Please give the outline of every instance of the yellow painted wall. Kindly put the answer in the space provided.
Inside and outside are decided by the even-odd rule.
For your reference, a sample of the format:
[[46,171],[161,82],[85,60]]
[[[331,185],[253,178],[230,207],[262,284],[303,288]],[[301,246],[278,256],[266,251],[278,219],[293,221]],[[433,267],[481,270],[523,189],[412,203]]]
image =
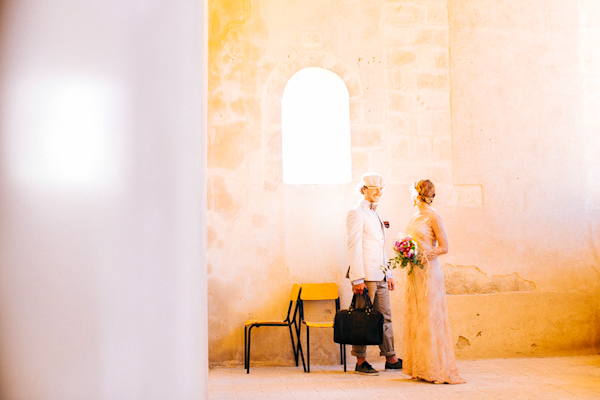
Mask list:
[[[599,299],[598,292],[600,236],[597,178],[590,172],[599,161],[590,144],[594,135],[594,113],[588,110],[598,86],[588,82],[598,76],[593,59],[582,67],[582,38],[594,38],[593,19],[584,31],[580,20],[593,5],[560,0],[541,2],[415,0],[411,1],[215,1],[209,2],[208,229],[210,362],[214,364],[241,364],[243,357],[243,326],[246,318],[283,317],[292,283],[333,281],[339,283],[343,308],[350,302],[350,283],[342,277],[347,267],[345,214],[360,198],[354,187],[364,171],[379,171],[388,183],[378,211],[389,222],[388,245],[398,231],[403,231],[412,213],[408,184],[427,177],[438,186],[434,205],[445,221],[451,252],[442,258],[448,286],[450,317],[458,358],[554,354],[591,351],[600,348]],[[353,184],[289,186],[281,180],[281,96],[287,80],[300,69],[313,66],[330,69],[344,79],[350,95]],[[255,364],[292,365],[292,356],[286,331],[260,327],[252,341]],[[313,363],[335,363],[337,353],[329,331],[313,335]],[[397,350],[401,347],[403,296],[401,288],[392,295]]]

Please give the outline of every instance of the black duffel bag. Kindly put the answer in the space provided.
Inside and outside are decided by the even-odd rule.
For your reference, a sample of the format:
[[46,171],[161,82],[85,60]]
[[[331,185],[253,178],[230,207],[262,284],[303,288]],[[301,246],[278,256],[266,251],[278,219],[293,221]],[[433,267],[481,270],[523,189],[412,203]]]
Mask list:
[[361,345],[380,345],[383,341],[383,325],[384,321],[383,316],[380,312],[374,309],[366,288],[363,291],[366,305],[364,309],[356,309],[356,298],[361,295],[354,294],[351,304],[349,309],[341,310],[336,313],[334,321],[334,342],[342,344]]

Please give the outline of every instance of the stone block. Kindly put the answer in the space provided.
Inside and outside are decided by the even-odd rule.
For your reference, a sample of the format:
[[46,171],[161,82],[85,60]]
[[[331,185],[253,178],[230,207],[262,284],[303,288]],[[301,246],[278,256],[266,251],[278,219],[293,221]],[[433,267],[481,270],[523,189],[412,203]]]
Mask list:
[[346,81],[345,81],[347,89],[349,93],[350,98],[359,96],[362,94],[362,90],[360,82],[357,78],[352,78]]
[[449,20],[447,3],[443,2],[436,3],[431,3],[427,5],[427,24],[431,26],[437,25],[448,26]]
[[284,69],[283,65],[288,65],[285,63],[280,63],[276,68],[270,75],[267,82],[266,91],[266,95],[281,98],[287,82],[291,76],[291,75],[287,77],[281,74],[279,70]]
[[434,67],[436,68],[440,68],[447,69],[449,66],[449,55],[447,50],[442,50],[444,51],[437,51],[434,57]]
[[387,71],[389,88],[393,90],[415,90],[417,86],[416,83],[416,74],[414,68],[392,68]]
[[351,125],[355,124],[359,124],[363,122],[364,120],[364,103],[361,101],[353,101],[351,100],[349,104],[350,121]]
[[427,176],[434,182],[445,183],[452,183],[452,174],[453,172],[451,163],[439,162],[433,162],[425,168],[423,172]]
[[352,128],[351,137],[352,148],[369,148],[381,146],[384,144],[384,137],[383,128],[380,126],[365,126],[361,127]]
[[282,151],[282,141],[281,126],[274,126],[269,129],[264,129],[264,139],[265,149],[267,154],[276,155],[281,155]]
[[411,113],[397,113],[395,114],[390,114],[388,117],[388,131],[392,136],[401,135],[407,135],[411,134]]
[[412,159],[410,150],[411,146],[411,141],[413,137],[409,136],[398,136],[393,138],[394,139],[390,141],[394,143],[391,148],[391,154],[393,158],[397,158],[401,160],[406,161]]
[[537,289],[534,282],[521,278],[516,272],[508,275],[494,275],[490,276],[475,266],[468,266],[446,264],[442,266],[447,294],[452,295],[486,294],[507,292],[531,291]]
[[453,150],[452,146],[452,142],[450,139],[442,138],[433,138],[433,156],[435,160],[444,161],[452,161]]
[[440,112],[435,112],[421,113],[416,115],[417,127],[417,132],[419,135],[438,136],[449,138],[452,131],[452,123],[450,117],[450,110]]
[[395,90],[403,90],[404,80],[403,69],[397,68],[392,68],[387,70],[387,74],[388,88]]
[[408,47],[413,45],[414,41],[412,31],[410,28],[393,27],[394,26],[385,25],[383,29],[383,42],[385,48],[404,47]]
[[278,185],[282,184],[283,178],[282,174],[283,168],[283,162],[280,149],[279,154],[270,154],[265,158],[264,175],[265,180],[264,184],[264,188],[267,190],[273,191],[277,189]]
[[450,97],[449,92],[443,92],[437,93],[433,92],[419,95],[417,99],[417,111],[422,112],[450,112]]
[[481,185],[454,185],[452,189],[452,193],[449,199],[443,203],[445,206],[456,207],[482,207],[483,203],[483,193]]
[[399,156],[404,160],[418,160],[422,162],[431,161],[432,159],[432,141],[430,138],[417,136],[395,136],[389,141],[392,143],[391,148],[392,152],[395,156]]
[[[301,69],[297,64],[295,55],[292,59],[288,59],[288,62],[283,62],[279,63],[273,72],[272,76],[268,79],[278,82],[283,82],[284,86],[287,81],[297,72]],[[281,89],[281,94],[283,91]]]
[[417,107],[417,96],[413,93],[401,91],[389,91],[388,94],[389,110],[392,112],[396,111],[403,112],[414,112]]
[[417,58],[415,63],[415,67],[421,69],[421,72],[436,72],[441,73],[443,72],[448,73],[448,49],[438,47],[436,46],[422,45],[418,47]]
[[369,152],[369,158],[368,171],[376,171],[381,174],[385,177],[389,176],[389,151],[388,147],[383,149],[379,149],[373,150]]
[[305,47],[312,48],[316,48],[321,47],[323,42],[322,39],[322,34],[319,32],[303,32],[302,35],[301,41],[303,46]]
[[432,143],[432,139],[425,137],[413,136],[409,146],[410,154],[410,158],[418,160],[428,160],[432,159],[433,152]]
[[399,154],[392,152],[390,159],[391,169],[394,175],[394,181],[403,182],[413,182],[422,179],[431,179],[437,187],[438,184],[450,184],[452,181],[452,169],[450,163],[443,163],[433,162],[427,159],[419,160],[408,160]]
[[392,151],[390,155],[390,164],[391,168],[390,177],[392,181],[397,182],[413,182],[418,180],[422,178],[421,171],[422,167],[420,163],[415,163],[408,160],[401,154],[397,154]]
[[374,124],[372,125],[380,124],[384,120],[384,116],[386,112],[383,102],[379,101],[369,101],[366,105],[364,111],[365,122],[368,124]]
[[441,73],[419,73],[417,76],[417,85],[418,89],[444,90],[449,90],[449,77],[448,72],[443,72]]
[[422,25],[426,23],[427,17],[427,10],[426,6],[422,5],[403,2],[404,3],[385,3],[383,7],[383,15],[384,23],[399,26],[407,26]]
[[419,161],[420,163],[433,161],[432,156],[432,143],[431,139],[417,136],[397,136],[389,141],[392,143],[391,150],[394,157],[399,157],[403,160],[408,161]]
[[415,28],[415,44],[425,44],[447,48],[448,46],[448,30],[444,28]]
[[328,69],[337,74],[344,82],[348,82],[352,80],[358,80],[355,72],[348,64],[337,58],[329,55],[325,55],[326,57],[327,63],[322,66]]
[[313,52],[304,53],[297,55],[296,60],[295,58],[297,70],[296,72],[304,68],[311,67],[318,67],[327,66],[326,69],[331,69],[332,60],[328,54],[321,52],[315,51],[311,51]]
[[414,63],[416,59],[416,54],[414,51],[398,48],[388,48],[386,52],[386,60],[388,68],[395,67],[400,67]]
[[352,178],[355,182],[359,181],[361,177],[365,172],[369,170],[368,167],[369,163],[368,162],[369,159],[368,152],[362,151],[358,151],[352,150]]
[[265,99],[265,103],[268,104],[264,112],[266,113],[265,118],[266,122],[272,124],[281,124],[282,119],[282,115],[281,96],[276,97],[274,96],[269,96]]

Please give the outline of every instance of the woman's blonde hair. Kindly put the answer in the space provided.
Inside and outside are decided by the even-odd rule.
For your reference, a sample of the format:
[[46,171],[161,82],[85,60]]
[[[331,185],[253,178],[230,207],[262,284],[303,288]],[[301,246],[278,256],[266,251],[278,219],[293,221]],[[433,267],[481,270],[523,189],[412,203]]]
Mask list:
[[431,204],[435,196],[435,187],[433,183],[429,180],[419,180],[414,186],[419,198],[427,204]]

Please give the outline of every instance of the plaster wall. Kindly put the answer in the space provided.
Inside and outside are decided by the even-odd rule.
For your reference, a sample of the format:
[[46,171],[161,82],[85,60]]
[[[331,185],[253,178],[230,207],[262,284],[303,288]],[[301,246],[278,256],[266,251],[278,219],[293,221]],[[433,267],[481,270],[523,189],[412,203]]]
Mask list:
[[[443,217],[450,240],[450,253],[442,258],[447,281],[452,329],[458,357],[491,357],[590,351],[600,346],[598,315],[598,215],[590,205],[589,167],[594,156],[583,157],[590,134],[584,131],[584,84],[580,60],[580,8],[568,1],[526,2],[517,10],[511,1],[407,1],[209,1],[208,224],[210,362],[214,364],[241,364],[243,357],[243,326],[246,319],[284,317],[292,283],[333,281],[339,284],[343,308],[350,302],[350,283],[342,277],[347,267],[345,213],[361,198],[354,188],[363,172],[374,170],[383,174],[388,184],[378,211],[391,224],[387,237],[389,253],[395,233],[403,231],[413,211],[409,197],[408,183],[425,177],[437,185],[436,208]],[[344,79],[350,95],[353,183],[337,185],[286,185],[281,180],[281,96],[288,78],[309,65],[330,69]],[[260,328],[253,339],[253,359],[258,364],[291,365],[291,346],[284,330]],[[337,349],[331,342],[331,331],[311,334],[313,363],[335,363]],[[402,287],[392,295],[397,350],[401,347],[403,273],[395,273]]]

